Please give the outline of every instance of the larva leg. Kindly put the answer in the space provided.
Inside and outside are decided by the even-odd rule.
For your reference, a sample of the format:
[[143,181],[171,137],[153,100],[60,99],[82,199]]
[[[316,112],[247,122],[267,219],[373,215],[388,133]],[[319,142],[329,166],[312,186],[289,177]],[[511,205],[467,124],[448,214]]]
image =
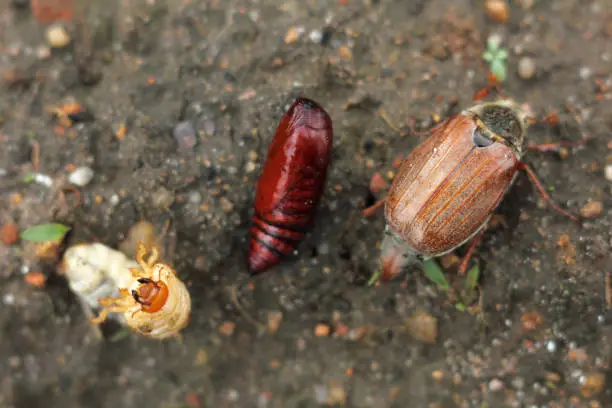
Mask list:
[[130,307],[130,306],[121,304],[123,305],[109,306],[111,307],[105,307],[101,310],[99,315],[96,317],[91,319],[90,322],[93,324],[99,324],[105,321],[109,313],[124,313],[131,308]]
[[113,307],[103,308],[100,312],[100,314],[96,317],[91,319],[90,322],[95,325],[100,324],[105,321],[109,313],[123,313],[129,308],[127,308],[123,306],[117,306]]
[[127,289],[123,288],[119,291],[119,296],[115,298],[111,297],[100,299],[98,301],[102,309],[98,317],[91,319],[91,324],[99,324],[103,322],[107,317],[109,313],[123,313],[127,311],[134,306],[134,301],[130,293]]
[[136,279],[146,278],[145,279],[151,278],[149,271],[141,268],[130,268],[131,275]]
[[150,254],[147,263],[148,268],[153,268],[153,267],[157,262],[159,257],[159,253],[157,248],[153,246],[150,250]]
[[157,248],[153,247],[151,248],[149,257],[146,262],[143,257],[147,254],[147,250],[142,242],[139,242],[137,250],[136,259],[143,269],[147,270],[153,267],[157,262],[159,255]]
[[109,309],[102,309],[99,315],[96,317],[91,318],[90,321],[91,324],[96,325],[100,324],[105,321],[110,311]]

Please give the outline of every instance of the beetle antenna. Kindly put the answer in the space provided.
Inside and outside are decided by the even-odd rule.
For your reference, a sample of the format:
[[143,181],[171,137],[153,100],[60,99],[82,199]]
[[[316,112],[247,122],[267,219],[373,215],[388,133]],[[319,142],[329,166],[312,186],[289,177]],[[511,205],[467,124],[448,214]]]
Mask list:
[[523,162],[520,162],[519,167],[520,169],[525,171],[530,179],[534,184],[543,198],[547,201],[550,206],[556,211],[568,217],[577,222],[580,222],[579,218],[575,215],[563,209],[556,204],[546,192],[542,184],[537,177],[535,173],[528,165]]

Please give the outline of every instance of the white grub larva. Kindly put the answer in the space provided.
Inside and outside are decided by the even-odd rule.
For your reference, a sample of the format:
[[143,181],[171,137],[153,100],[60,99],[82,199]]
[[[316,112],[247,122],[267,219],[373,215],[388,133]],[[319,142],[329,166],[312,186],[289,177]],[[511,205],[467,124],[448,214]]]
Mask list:
[[98,302],[100,298],[118,296],[119,288],[129,286],[134,280],[129,268],[139,268],[138,262],[130,259],[121,252],[110,248],[100,243],[85,243],[72,246],[66,250],[61,267],[61,272],[66,276],[70,288],[84,304],[87,313],[92,314],[91,309],[98,309],[100,306]]
[[126,324],[142,335],[157,339],[164,339],[170,337],[177,336],[182,329],[186,327],[189,322],[191,303],[190,295],[184,283],[179,280],[175,271],[167,265],[158,261],[158,251],[156,247],[151,247],[151,253],[147,261],[143,259],[147,251],[143,243],[139,243],[136,258],[141,267],[131,268],[132,283],[128,286],[119,286],[119,295],[115,297],[109,297],[98,300],[102,310],[97,318],[92,319],[92,323],[98,324],[104,321],[109,313],[123,313]]

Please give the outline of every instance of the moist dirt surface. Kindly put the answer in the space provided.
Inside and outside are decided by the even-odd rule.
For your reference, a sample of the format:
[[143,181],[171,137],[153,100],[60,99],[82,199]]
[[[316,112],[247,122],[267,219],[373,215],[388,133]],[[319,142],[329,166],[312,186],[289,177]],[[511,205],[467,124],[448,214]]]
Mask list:
[[[610,223],[611,131],[612,17],[608,0],[508,1],[509,19],[500,23],[487,16],[483,2],[463,0],[367,1],[96,1],[77,3],[73,20],[62,23],[72,42],[62,48],[49,48],[45,33],[49,26],[34,19],[26,1],[0,2],[2,87],[0,94],[0,224],[16,224],[18,230],[53,221],[72,227],[63,246],[95,241],[118,249],[133,224],[144,219],[155,225],[165,261],[175,268],[192,296],[191,322],[179,338],[162,341],[148,339],[107,321],[99,333],[54,261],[53,247],[42,256],[24,239],[0,247],[0,407],[216,407],[611,407],[610,373],[612,324],[605,274],[612,272]],[[539,120],[529,131],[529,143],[573,142],[572,146],[529,154],[525,157],[559,206],[584,215],[578,224],[549,208],[523,173],[500,205],[469,266],[479,266],[478,288],[457,274],[456,257],[442,258],[447,281],[458,289],[452,297],[416,267],[389,283],[367,285],[377,267],[384,222],[383,210],[365,218],[360,211],[384,196],[401,160],[423,139],[419,132],[473,104],[473,96],[488,83],[489,64],[481,57],[493,37],[508,51],[502,94],[527,105]],[[314,228],[292,258],[255,277],[248,275],[246,260],[255,186],[278,122],[297,95],[312,98],[324,106],[334,121],[333,159]],[[81,166],[94,170],[92,180],[71,188],[67,177]],[[459,302],[457,295],[467,282],[472,291]]]

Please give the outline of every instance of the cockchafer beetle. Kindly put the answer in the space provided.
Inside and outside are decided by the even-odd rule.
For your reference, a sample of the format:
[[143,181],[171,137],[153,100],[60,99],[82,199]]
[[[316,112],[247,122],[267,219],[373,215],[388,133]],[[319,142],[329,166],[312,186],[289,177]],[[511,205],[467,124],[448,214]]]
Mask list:
[[562,209],[551,200],[531,168],[521,161],[526,149],[525,140],[528,127],[533,120],[518,104],[508,99],[474,105],[431,129],[431,135],[404,160],[386,198],[364,211],[367,216],[384,203],[386,224],[381,248],[382,280],[388,280],[396,276],[407,266],[446,254],[468,242],[472,242],[459,267],[459,273],[464,275],[469,260],[479,241],[492,214],[514,182],[520,170],[524,170],[546,201],[557,211],[575,220],[577,217]]

